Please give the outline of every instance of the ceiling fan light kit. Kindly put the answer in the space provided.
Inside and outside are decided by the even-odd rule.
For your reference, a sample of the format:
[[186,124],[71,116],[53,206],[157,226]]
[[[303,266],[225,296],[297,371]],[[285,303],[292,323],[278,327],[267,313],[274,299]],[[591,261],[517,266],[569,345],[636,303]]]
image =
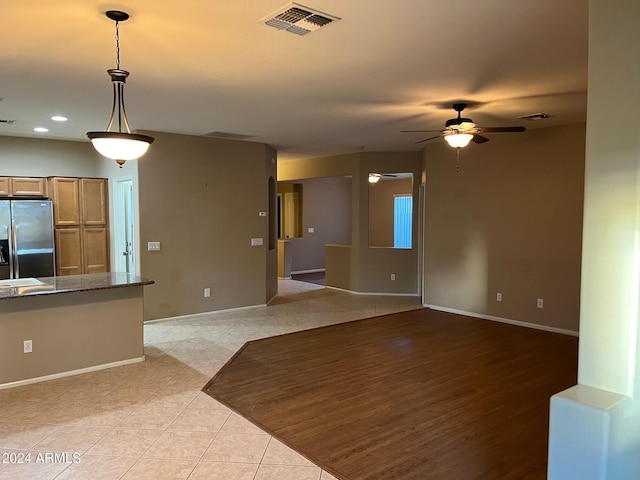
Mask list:
[[421,140],[415,143],[421,143],[442,137],[451,146],[455,148],[464,148],[472,141],[479,144],[490,140],[479,133],[512,133],[523,132],[527,129],[523,126],[495,127],[482,127],[475,124],[471,118],[461,117],[461,112],[467,107],[467,103],[455,103],[451,106],[457,113],[457,117],[447,120],[443,130],[408,130],[402,131],[403,133],[424,132],[439,132],[439,135]]
[[[110,119],[106,131],[92,131],[86,133],[94,147],[100,154],[117,162],[120,167],[128,160],[137,159],[147,151],[154,138],[146,135],[136,134],[131,133],[126,113],[124,101],[124,87],[130,72],[120,69],[119,23],[127,20],[130,16],[125,12],[114,10],[110,10],[105,13],[107,17],[115,22],[116,38],[116,68],[107,70],[113,85],[113,104]],[[111,131],[117,115],[118,131]],[[122,131],[124,125],[126,131]]]
[[473,135],[469,133],[450,133],[444,135],[444,139],[451,147],[456,148],[462,148],[467,146],[473,138]]

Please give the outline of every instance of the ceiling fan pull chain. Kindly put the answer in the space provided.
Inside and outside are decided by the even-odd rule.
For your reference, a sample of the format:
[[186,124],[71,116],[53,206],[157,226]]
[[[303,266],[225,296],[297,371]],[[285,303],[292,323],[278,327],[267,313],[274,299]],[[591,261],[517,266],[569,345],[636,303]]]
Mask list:
[[456,162],[456,173],[459,173],[460,170],[459,165],[460,151],[460,147],[456,148],[457,155]]

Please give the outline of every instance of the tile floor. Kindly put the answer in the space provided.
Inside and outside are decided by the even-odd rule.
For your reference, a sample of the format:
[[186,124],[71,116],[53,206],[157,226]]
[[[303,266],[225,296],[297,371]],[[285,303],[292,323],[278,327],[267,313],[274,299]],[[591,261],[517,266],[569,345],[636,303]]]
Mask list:
[[358,296],[296,281],[280,281],[279,295],[269,307],[191,317],[146,324],[144,328],[146,362],[0,391],[0,479],[61,480],[153,479],[160,480],[336,480],[332,476],[200,391],[205,384],[244,342],[252,339],[420,307],[418,298]]

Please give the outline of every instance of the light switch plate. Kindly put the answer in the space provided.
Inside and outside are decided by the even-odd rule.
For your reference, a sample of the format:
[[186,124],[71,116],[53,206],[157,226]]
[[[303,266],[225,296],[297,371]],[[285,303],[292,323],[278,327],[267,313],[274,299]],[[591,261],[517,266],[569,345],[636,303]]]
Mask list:
[[160,249],[160,242],[148,242],[148,251],[159,251]]
[[313,227],[309,227],[308,229],[308,233],[315,233],[315,228]]
[[260,217],[265,217],[267,216],[267,212],[265,211],[260,211],[259,214]]
[[263,244],[263,238],[251,238],[251,246],[262,246]]

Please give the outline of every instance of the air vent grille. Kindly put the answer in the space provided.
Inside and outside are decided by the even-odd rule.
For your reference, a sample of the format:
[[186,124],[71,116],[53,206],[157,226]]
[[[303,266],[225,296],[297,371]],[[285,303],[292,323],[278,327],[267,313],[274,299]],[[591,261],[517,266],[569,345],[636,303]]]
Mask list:
[[518,119],[529,120],[539,120],[551,118],[554,116],[546,113],[533,113],[535,114],[530,114],[517,117]]
[[295,3],[291,3],[262,19],[265,24],[272,27],[302,36],[317,30],[340,19],[341,18],[321,12]]
[[0,124],[14,125],[13,124],[17,121],[15,120],[14,120],[0,119]]
[[213,130],[215,131],[206,132],[200,135],[203,136],[223,139],[242,140],[254,137],[254,135],[240,134],[227,132],[217,131]]

